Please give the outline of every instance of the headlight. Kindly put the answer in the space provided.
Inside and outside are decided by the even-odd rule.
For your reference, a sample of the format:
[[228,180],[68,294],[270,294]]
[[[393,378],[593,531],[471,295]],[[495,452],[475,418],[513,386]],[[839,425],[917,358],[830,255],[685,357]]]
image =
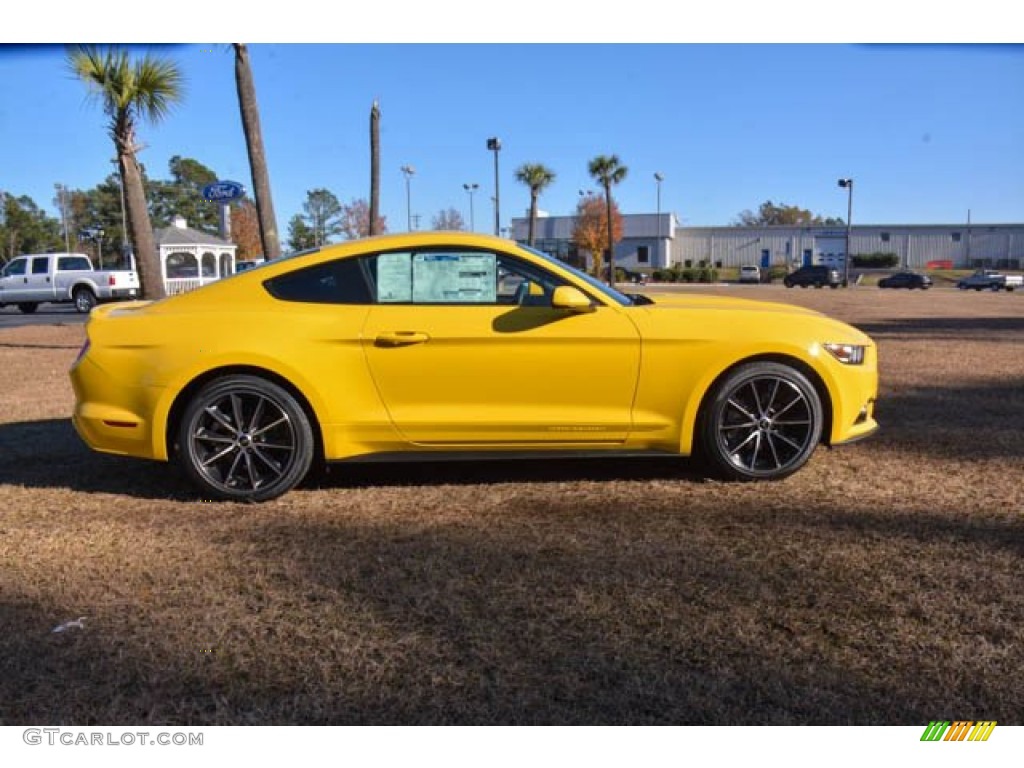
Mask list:
[[864,362],[866,346],[860,345],[835,343],[824,343],[824,348],[836,358],[839,362],[849,365],[860,365]]

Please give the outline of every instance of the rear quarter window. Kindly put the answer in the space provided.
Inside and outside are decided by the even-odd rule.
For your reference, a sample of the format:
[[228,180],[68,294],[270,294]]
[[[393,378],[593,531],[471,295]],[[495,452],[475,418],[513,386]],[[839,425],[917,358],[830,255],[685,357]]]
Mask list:
[[372,304],[373,300],[368,280],[360,260],[354,259],[341,259],[305,268],[266,280],[263,284],[270,295],[282,301],[324,304]]
[[91,264],[87,258],[78,256],[70,256],[66,257],[58,257],[57,271],[91,271]]

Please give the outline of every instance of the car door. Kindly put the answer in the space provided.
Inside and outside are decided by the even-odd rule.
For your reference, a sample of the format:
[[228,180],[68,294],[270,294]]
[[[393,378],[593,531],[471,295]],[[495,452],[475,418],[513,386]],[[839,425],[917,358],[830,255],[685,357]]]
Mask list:
[[51,274],[51,265],[52,257],[48,255],[37,255],[31,257],[29,269],[26,276],[25,287],[21,300],[27,302],[43,302],[52,300],[54,296],[54,291]]
[[531,262],[507,254],[460,248],[380,254],[372,258],[376,297],[361,333],[368,367],[393,424],[405,439],[417,444],[448,447],[553,446],[564,447],[614,445],[627,439],[640,364],[640,335],[624,308],[598,305],[590,312],[576,312],[551,307],[553,291],[569,282]]
[[0,278],[0,303],[7,304],[14,304],[22,301],[28,285],[28,271],[29,261],[28,257],[20,257],[9,262],[4,268]]

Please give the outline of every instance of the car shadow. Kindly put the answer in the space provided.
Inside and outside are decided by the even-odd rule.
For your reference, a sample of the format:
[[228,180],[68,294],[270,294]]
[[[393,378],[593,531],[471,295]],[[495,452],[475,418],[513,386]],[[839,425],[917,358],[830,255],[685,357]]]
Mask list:
[[[174,463],[165,463],[104,454],[90,450],[76,434],[69,418],[0,424],[0,444],[7,446],[0,457],[0,483],[35,488],[62,488],[89,493],[111,493],[143,499],[191,501],[200,497]],[[371,463],[340,462],[313,469],[301,487],[340,488],[423,485],[470,485],[514,482],[547,483],[586,481],[680,479],[699,483],[705,479],[693,462],[679,458],[658,456],[623,461],[621,457],[509,459],[375,462]]]

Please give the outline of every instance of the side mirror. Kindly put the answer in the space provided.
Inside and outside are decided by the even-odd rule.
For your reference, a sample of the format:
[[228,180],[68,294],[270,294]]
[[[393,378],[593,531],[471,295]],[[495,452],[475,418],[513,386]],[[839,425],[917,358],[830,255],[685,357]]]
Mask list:
[[589,298],[581,291],[577,288],[570,286],[560,286],[555,289],[552,298],[552,307],[558,309],[564,309],[576,313],[583,313],[592,312],[596,309]]

